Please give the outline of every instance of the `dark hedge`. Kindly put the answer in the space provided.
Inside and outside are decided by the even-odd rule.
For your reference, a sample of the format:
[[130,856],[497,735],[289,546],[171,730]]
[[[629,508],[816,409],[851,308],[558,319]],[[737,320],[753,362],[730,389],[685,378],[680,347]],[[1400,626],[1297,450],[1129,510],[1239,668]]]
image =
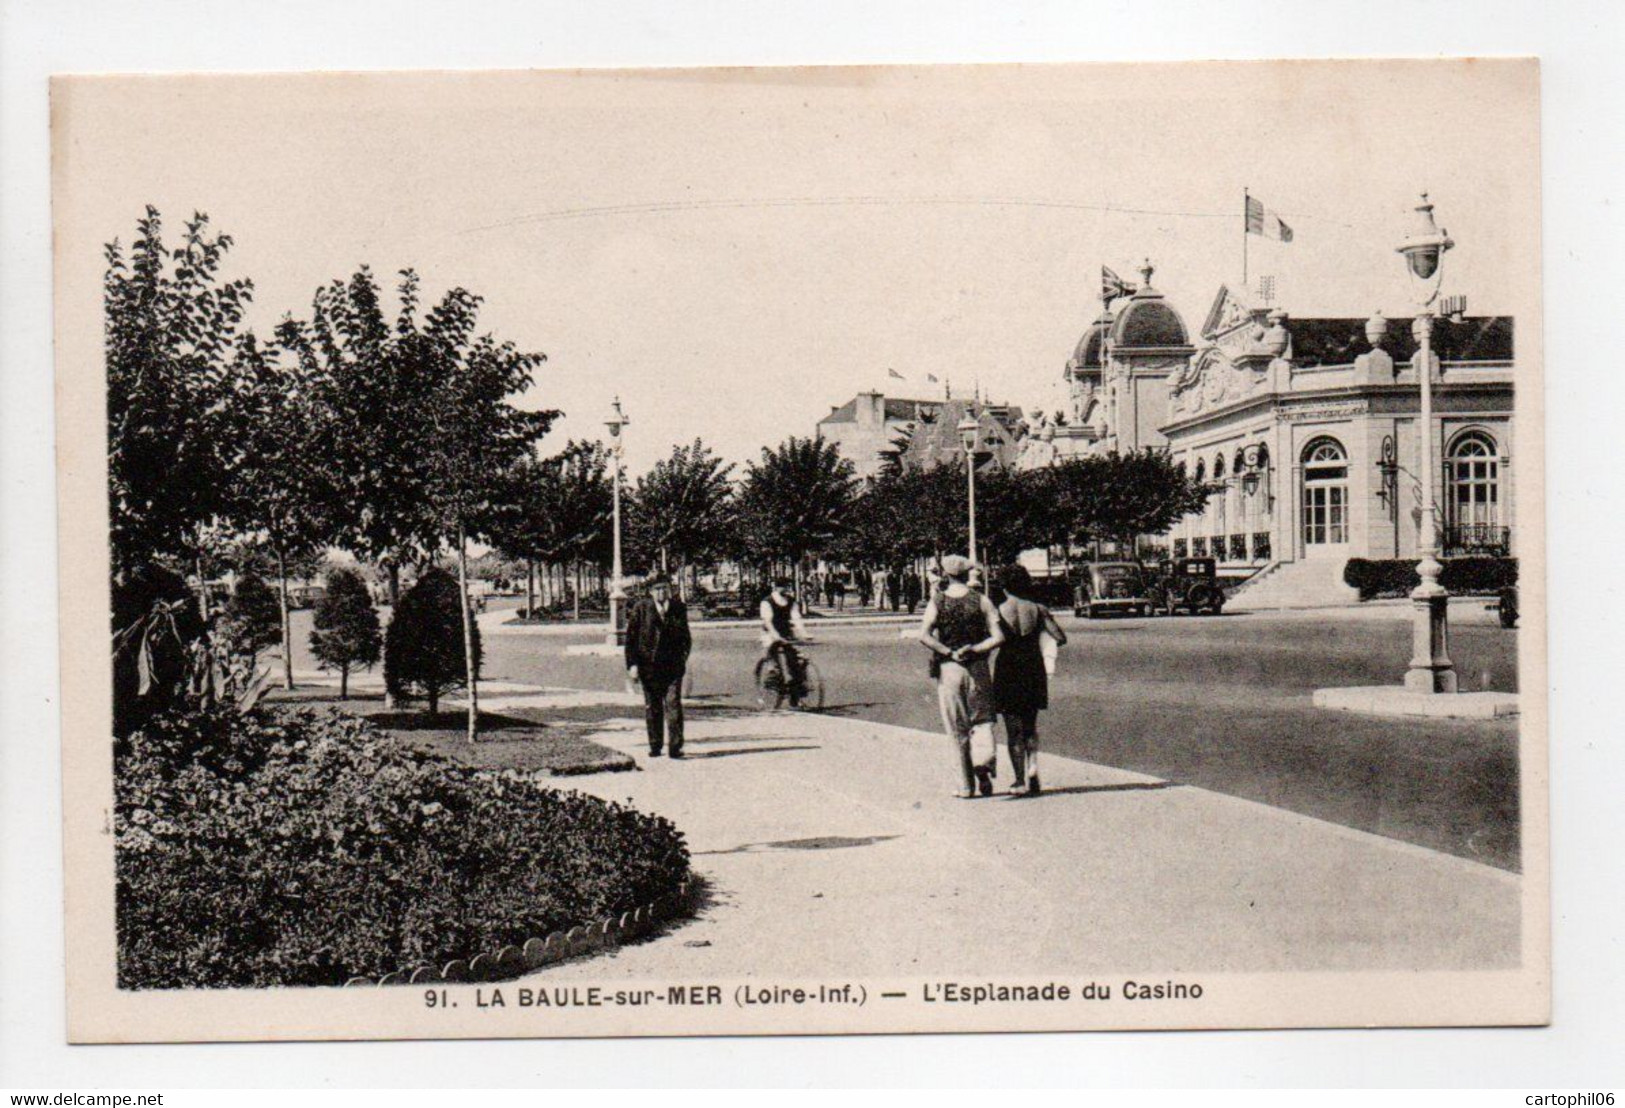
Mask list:
[[[1441,584],[1454,595],[1493,595],[1503,587],[1517,584],[1518,566],[1516,558],[1483,557],[1442,558]],[[1345,567],[1344,582],[1359,590],[1360,600],[1407,596],[1419,583],[1416,559],[1392,559],[1374,560],[1351,558]]]
[[634,909],[676,891],[690,869],[684,838],[669,821],[588,796],[551,790],[517,775],[495,775],[457,768],[408,751],[352,715],[304,710],[284,712],[167,714],[153,719],[120,746],[116,759],[116,853],[119,986],[126,988],[338,985],[350,978],[449,962]]

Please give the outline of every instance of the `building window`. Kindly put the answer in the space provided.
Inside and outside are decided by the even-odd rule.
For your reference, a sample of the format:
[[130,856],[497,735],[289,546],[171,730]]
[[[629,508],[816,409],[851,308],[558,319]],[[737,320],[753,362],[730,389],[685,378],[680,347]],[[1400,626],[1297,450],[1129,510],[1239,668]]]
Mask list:
[[1347,455],[1340,443],[1330,437],[1311,441],[1303,453],[1303,537],[1306,547],[1312,548],[1345,545],[1348,541],[1348,515],[1349,501],[1347,481],[1348,471]]
[[1185,538],[1174,539],[1173,548],[1173,556],[1176,558],[1183,558],[1187,556],[1188,544]]
[[1482,431],[1468,431],[1457,437],[1448,449],[1445,468],[1448,516],[1445,539],[1446,553],[1505,553],[1510,547],[1508,530],[1501,525],[1499,456],[1494,441]]

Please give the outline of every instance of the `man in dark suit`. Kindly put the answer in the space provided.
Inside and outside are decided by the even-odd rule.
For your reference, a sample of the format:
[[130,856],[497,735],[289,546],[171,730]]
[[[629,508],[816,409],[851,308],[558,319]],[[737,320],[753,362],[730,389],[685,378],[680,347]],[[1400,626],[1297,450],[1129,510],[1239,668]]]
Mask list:
[[683,758],[683,713],[680,693],[692,643],[685,604],[672,594],[669,579],[658,574],[647,581],[649,595],[634,605],[627,618],[625,652],[628,677],[641,684],[645,700],[646,722],[651,757],[660,757],[665,746],[672,758]]

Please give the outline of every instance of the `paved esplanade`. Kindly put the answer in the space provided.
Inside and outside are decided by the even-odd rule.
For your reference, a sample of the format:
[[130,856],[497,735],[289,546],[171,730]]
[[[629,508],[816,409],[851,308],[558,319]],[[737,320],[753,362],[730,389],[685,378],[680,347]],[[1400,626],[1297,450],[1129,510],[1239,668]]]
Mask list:
[[[610,721],[596,737],[639,758],[641,772],[590,775],[560,784],[668,816],[684,831],[711,896],[697,919],[651,941],[541,973],[548,979],[774,975],[813,979],[839,965],[842,975],[984,972],[1045,974],[1171,967],[1194,971],[1502,968],[1517,961],[1520,878],[1505,871],[1244,800],[1055,756],[1044,757],[1044,796],[952,799],[953,765],[943,736],[856,720],[802,714],[701,711],[691,719],[686,760],[647,759],[640,720]],[[552,696],[509,693],[504,706],[544,707]]]
[[[573,778],[560,784],[665,815],[683,829],[711,897],[697,918],[652,941],[542,972],[547,980],[766,975],[813,978],[839,965],[843,974],[1118,972],[1138,967],[1200,971],[1503,968],[1517,963],[1520,877],[1504,869],[1196,785],[1057,755],[1052,742],[1043,757],[1043,797],[954,800],[955,768],[947,740],[935,732],[846,715],[863,704],[862,690],[830,689],[843,714],[756,713],[737,696],[702,695],[690,714],[688,760],[649,760],[633,698],[606,687],[597,692],[544,692],[510,684],[492,708],[581,708],[594,699],[605,710],[595,738],[636,757],[640,771]],[[492,669],[510,680],[524,657],[555,673],[574,670],[560,659],[557,637],[502,633],[495,612],[486,621]],[[876,650],[896,651],[908,679],[925,686],[924,660],[888,627],[864,632]],[[1164,693],[1234,711],[1248,688],[1177,688]],[[1507,737],[1500,729],[1458,728],[1440,746]],[[1219,634],[1219,622],[1175,621],[1169,633]],[[1142,632],[1124,623],[1103,626],[1100,640],[1124,641]],[[715,650],[713,634],[703,630],[696,650]],[[1081,651],[1061,666],[1087,666]],[[732,668],[748,644],[726,653]],[[1111,677],[1097,672],[1089,683],[1110,685]]]

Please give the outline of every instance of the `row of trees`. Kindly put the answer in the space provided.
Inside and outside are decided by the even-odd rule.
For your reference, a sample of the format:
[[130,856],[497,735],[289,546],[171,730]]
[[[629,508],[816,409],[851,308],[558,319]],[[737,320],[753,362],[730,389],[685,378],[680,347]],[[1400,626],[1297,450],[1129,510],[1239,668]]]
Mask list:
[[[108,245],[105,289],[111,532],[116,651],[115,708],[152,684],[149,643],[155,628],[180,637],[188,616],[175,596],[175,580],[196,579],[203,626],[214,622],[206,583],[229,566],[261,565],[275,578],[284,685],[293,686],[288,586],[333,547],[385,568],[391,606],[399,602],[402,566],[428,567],[449,550],[457,566],[471,740],[478,727],[478,653],[468,595],[470,542],[535,566],[606,566],[610,559],[611,458],[599,443],[572,442],[551,458],[534,449],[560,413],[519,407],[545,358],[478,331],[479,296],[455,287],[424,311],[417,274],[400,273],[393,316],[386,314],[379,284],[367,269],[316,289],[307,318],[285,315],[265,342],[242,325],[254,286],[220,276],[232,240],[195,214],[173,248],[166,245],[159,213],[149,207],[130,246]],[[801,566],[814,556],[869,566],[896,565],[966,546],[965,477],[962,466],[894,470],[865,487],[832,442],[794,436],[737,469],[697,440],[674,450],[624,491],[628,569],[684,572],[727,559],[758,567]],[[1028,547],[1157,534],[1203,504],[1205,491],[1155,452],[1076,460],[1034,473],[991,469],[978,475],[978,530],[991,557],[1004,562]]]
[[[512,402],[528,390],[544,357],[477,331],[479,297],[458,287],[420,313],[420,281],[410,269],[400,274],[397,314],[385,317],[378,284],[367,269],[316,290],[308,319],[285,316],[267,343],[241,326],[253,284],[219,276],[231,237],[214,233],[201,213],[188,220],[178,247],[166,247],[159,213],[149,207],[129,248],[109,245],[104,288],[112,563],[116,633],[129,646],[130,615],[151,621],[143,603],[161,594],[153,575],[170,571],[206,581],[233,552],[249,548],[272,562],[278,582],[284,682],[292,687],[288,586],[292,568],[335,546],[390,567],[390,601],[398,599],[400,566],[428,562],[449,548],[457,560],[463,596],[463,641],[468,674],[470,738],[477,728],[477,662],[467,598],[467,552],[470,541],[489,541],[511,514],[515,473],[559,413],[521,409]],[[144,650],[126,650],[115,696],[131,693]],[[211,618],[204,590],[202,619]]]
[[[627,490],[627,565],[680,572],[729,560],[751,565],[799,565],[818,557],[849,565],[898,566],[968,547],[967,481],[963,461],[926,469],[896,467],[867,485],[854,479],[853,467],[832,443],[816,438],[789,438],[737,472],[698,441],[677,448]],[[1163,534],[1185,514],[1203,509],[1209,492],[1156,451],[1071,459],[1043,470],[1017,471],[985,466],[977,475],[978,538],[988,559],[1008,563],[1025,549],[1109,542],[1131,545],[1136,536]],[[601,515],[575,517],[583,526],[563,530],[579,537],[573,546],[514,545],[499,534],[498,546],[513,557],[579,559],[600,565],[607,561],[608,477],[598,497],[577,496],[578,503],[603,502]],[[551,487],[539,479],[535,490]]]

